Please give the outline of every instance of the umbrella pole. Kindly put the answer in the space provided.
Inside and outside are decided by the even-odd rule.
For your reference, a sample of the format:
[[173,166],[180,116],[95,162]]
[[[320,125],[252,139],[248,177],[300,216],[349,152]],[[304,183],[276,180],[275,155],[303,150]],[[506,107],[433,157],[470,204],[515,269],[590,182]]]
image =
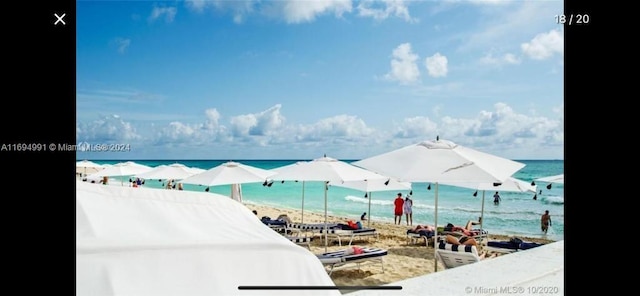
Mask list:
[[327,189],[328,183],[326,180],[324,183],[324,193],[325,211],[325,223],[324,227],[325,235],[325,254],[327,251],[328,246],[328,242],[327,215]]
[[368,229],[370,226],[371,216],[371,212],[370,210],[371,206],[371,202],[372,194],[373,193],[369,192],[369,198],[368,211],[369,217],[367,221],[368,221],[367,224]]
[[435,184],[435,211],[434,215],[435,219],[435,223],[434,242],[434,272],[437,272],[437,260],[438,262],[437,255],[438,233],[437,219],[438,199],[438,191],[439,187],[437,181]]
[[482,202],[481,211],[480,224],[480,228],[483,229],[483,222],[484,220],[483,215],[484,211],[485,195],[485,190],[483,190],[482,195]]
[[305,181],[302,181],[302,202],[301,219],[301,224],[304,223],[303,216],[304,218],[304,197]]

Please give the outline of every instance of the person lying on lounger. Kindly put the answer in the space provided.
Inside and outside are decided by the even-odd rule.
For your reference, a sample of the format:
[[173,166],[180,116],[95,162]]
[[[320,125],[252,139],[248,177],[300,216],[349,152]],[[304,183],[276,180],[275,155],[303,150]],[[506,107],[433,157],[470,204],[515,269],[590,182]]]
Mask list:
[[422,230],[433,232],[435,231],[435,228],[433,226],[427,225],[417,225],[415,228],[411,229],[411,231],[416,233]]
[[[446,238],[446,242],[453,245],[467,245],[478,246],[478,244],[476,240],[470,237],[468,237],[464,236],[459,238],[459,239],[453,236],[447,234]],[[486,257],[488,253],[487,251],[486,251],[479,255],[480,259],[497,257],[498,255],[499,254],[495,253],[488,257]]]
[[[449,223],[445,229],[445,231],[460,232],[461,232],[466,236],[474,236],[479,234],[482,232],[473,229],[473,225],[477,225],[481,223],[481,219],[480,217],[479,221],[473,221],[469,220],[464,228],[462,227],[453,225]],[[451,228],[448,231],[447,228]]]

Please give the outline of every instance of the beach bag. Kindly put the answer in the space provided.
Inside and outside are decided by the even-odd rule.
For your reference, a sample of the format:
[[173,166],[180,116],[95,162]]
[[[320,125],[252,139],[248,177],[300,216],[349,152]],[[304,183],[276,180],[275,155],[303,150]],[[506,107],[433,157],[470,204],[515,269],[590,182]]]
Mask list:
[[348,220],[347,223],[347,224],[350,228],[356,230],[354,229],[359,229],[357,224],[352,220]]
[[357,228],[355,229],[362,229],[363,227],[362,228],[362,224],[359,220],[357,223],[356,221]]

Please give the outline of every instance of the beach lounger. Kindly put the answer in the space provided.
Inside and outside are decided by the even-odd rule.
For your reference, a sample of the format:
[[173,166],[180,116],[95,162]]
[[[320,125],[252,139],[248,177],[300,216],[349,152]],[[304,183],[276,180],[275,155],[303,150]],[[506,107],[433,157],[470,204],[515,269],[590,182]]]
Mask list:
[[326,227],[329,229],[334,229],[337,225],[337,223],[327,223],[326,225],[323,223],[290,223],[286,225],[288,229],[297,231],[302,232],[308,231],[309,232],[314,232],[312,233],[318,232]]
[[511,253],[525,250],[529,249],[543,245],[544,244],[529,242],[515,242],[512,240],[508,241],[491,241],[487,242],[487,246],[484,248],[488,251],[503,253]]
[[444,264],[445,268],[452,268],[464,265],[478,262],[481,260],[478,254],[476,246],[472,245],[456,245],[440,242],[436,251],[437,258]]
[[380,261],[382,268],[384,274],[384,266],[383,257],[387,255],[387,250],[378,248],[362,248],[363,253],[359,254],[354,254],[346,255],[346,251],[350,249],[348,249],[325,253],[318,255],[316,255],[321,262],[326,266],[330,267],[329,272],[329,276],[335,268],[351,263],[357,264],[357,267],[360,268],[360,263],[367,261]]
[[[349,237],[349,241],[348,245],[350,246],[355,238],[358,237],[369,236],[373,236],[377,239],[379,235],[375,228],[351,229],[340,229],[336,228],[332,229],[327,229],[327,238],[334,238],[338,240],[339,246],[342,246],[341,242],[343,237]],[[320,230],[321,237],[324,237],[324,231]]]
[[298,245],[304,246],[308,248],[310,251],[310,243],[313,239],[313,237],[308,237],[292,236],[286,235],[285,237],[294,243]]
[[272,229],[280,233],[285,234],[287,234],[291,232],[288,228],[288,223],[284,220],[280,220],[266,219],[264,218],[260,220],[266,225]]
[[406,231],[407,239],[407,246],[410,242],[415,243],[420,239],[424,239],[425,245],[426,246],[428,246],[429,239],[434,240],[432,239],[435,233],[434,231],[429,231],[425,229],[422,229],[417,232],[416,232],[411,229],[410,229]]

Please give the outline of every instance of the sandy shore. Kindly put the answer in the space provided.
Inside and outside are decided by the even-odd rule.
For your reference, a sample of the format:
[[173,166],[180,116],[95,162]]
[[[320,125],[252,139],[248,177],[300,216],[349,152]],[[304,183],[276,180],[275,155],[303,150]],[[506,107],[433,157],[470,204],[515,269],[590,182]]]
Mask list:
[[[352,245],[365,247],[376,247],[388,250],[388,255],[384,257],[384,273],[379,262],[366,262],[360,265],[359,269],[354,265],[333,271],[331,277],[337,286],[347,286],[382,285],[434,272],[434,250],[432,246],[426,247],[423,239],[414,244],[409,243],[406,236],[406,230],[411,227],[405,224],[399,225],[382,222],[370,221],[370,227],[376,229],[380,235],[378,239],[366,237],[353,243]],[[301,222],[301,210],[279,209],[266,206],[261,206],[248,204],[247,207],[258,212],[259,217],[268,216],[274,219],[282,214],[286,214],[295,222]],[[304,211],[304,223],[324,223],[324,215]],[[311,244],[311,253],[320,254],[325,252],[324,243],[319,239],[315,239]],[[328,216],[328,222],[345,223],[349,219],[357,221],[359,217],[344,217]],[[330,241],[328,251],[344,250],[346,246],[339,246],[336,241],[333,245]],[[524,240],[539,243],[548,243],[553,241],[536,238],[530,238],[520,237]],[[489,240],[508,240],[509,236],[495,235],[489,234]],[[438,270],[445,270],[442,265],[438,262]],[[364,226],[368,225],[365,220]]]

